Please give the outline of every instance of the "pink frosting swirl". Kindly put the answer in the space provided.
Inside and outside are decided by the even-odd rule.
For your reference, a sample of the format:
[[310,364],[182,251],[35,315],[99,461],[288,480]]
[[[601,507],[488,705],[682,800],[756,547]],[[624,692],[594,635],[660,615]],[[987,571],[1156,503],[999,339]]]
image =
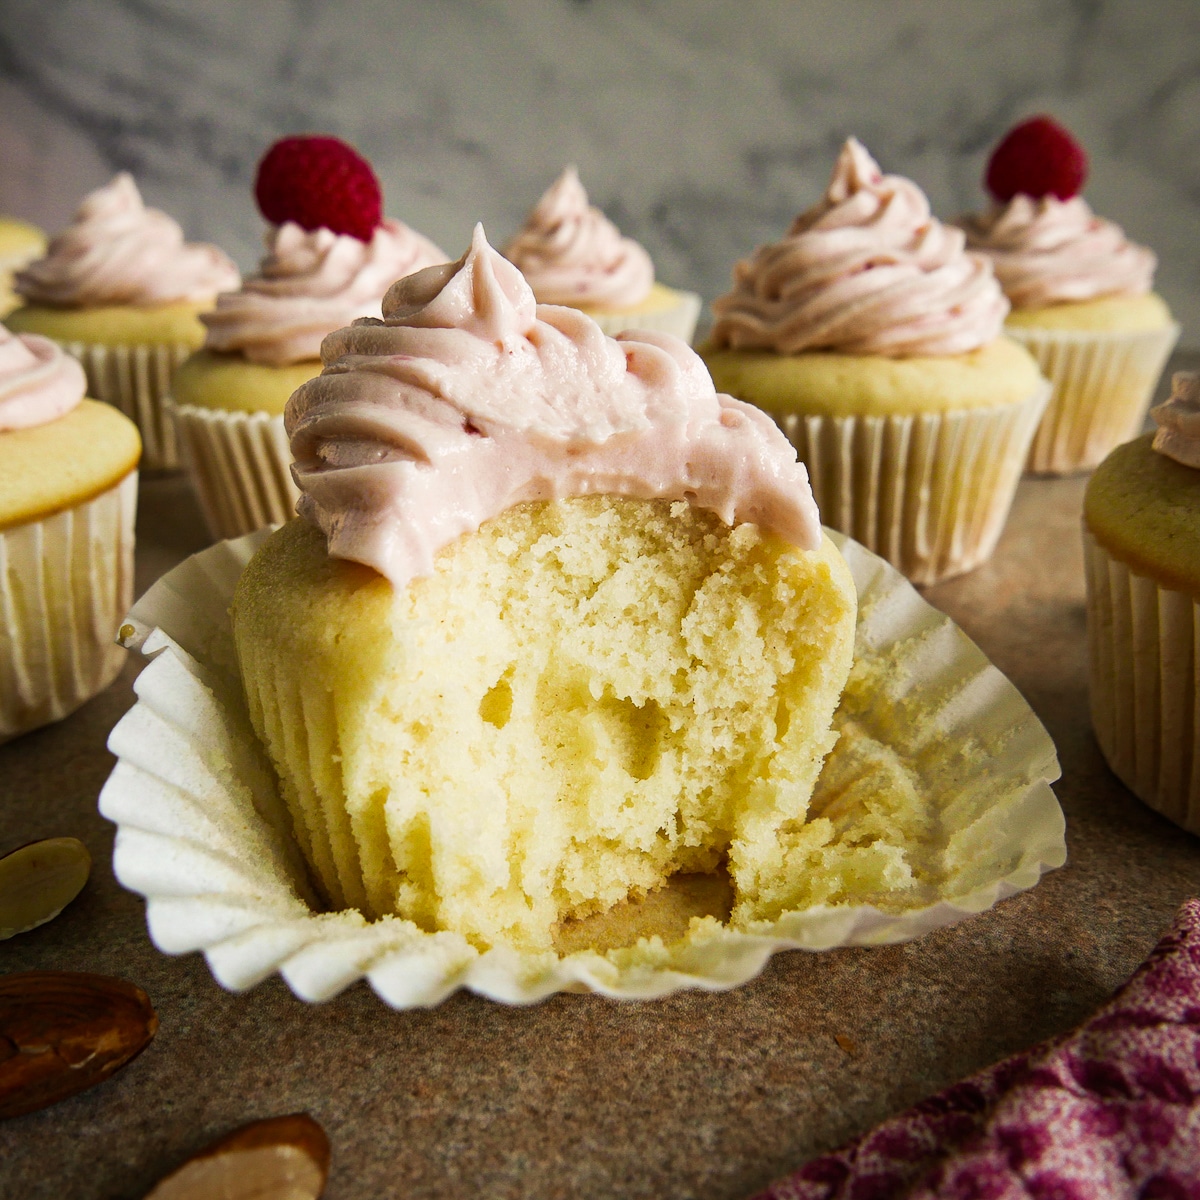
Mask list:
[[147,305],[178,301],[206,302],[222,291],[237,288],[241,278],[235,264],[215,245],[185,242],[179,224],[160,210],[145,207],[133,177],[122,171],[107,185],[89,194],[80,205],[73,224],[51,240],[46,256],[30,264],[15,276],[15,289],[27,302],[67,307],[80,307],[129,304]]
[[756,522],[804,550],[819,546],[821,531],[805,468],[769,417],[749,405],[716,393],[701,359],[681,341],[664,334],[631,333],[614,340],[576,308],[539,306],[521,273],[489,246],[478,225],[470,249],[458,262],[427,268],[396,283],[383,300],[384,320],[364,319],[327,337],[321,351],[326,370],[294,392],[286,410],[301,515],[325,531],[330,554],[374,566],[398,587],[431,570],[437,550],[520,502],[598,493],[683,500],[718,513],[727,523]]
[[636,241],[623,236],[601,211],[591,205],[574,166],[566,168],[533,209],[523,229],[510,241],[503,254],[523,272],[539,303],[616,308],[635,306],[648,296],[654,282],[654,269],[649,255]]
[[1169,399],[1151,410],[1151,415],[1158,427],[1152,444],[1153,449],[1183,465],[1200,469],[1200,374],[1193,372],[1177,372],[1172,379],[1172,393]]
[[14,335],[0,324],[0,433],[46,424],[64,415],[76,407],[85,396],[86,382],[83,367],[48,338],[32,334]]
[[758,248],[752,257],[735,265],[733,290],[713,303],[716,320],[711,334],[713,344],[791,354],[820,349],[895,357],[967,353],[999,336],[1008,307],[985,257],[964,252],[964,233],[933,218],[925,193],[907,178],[884,174],[860,143],[851,138],[844,145],[822,202],[796,218],[784,240]]
[[1015,309],[1037,309],[1060,303],[1117,295],[1142,295],[1150,291],[1157,259],[1150,249],[1130,242],[1117,224],[1096,216],[1080,196],[1064,201],[1052,195],[1039,199],[1020,194],[986,213],[961,218],[969,246],[989,255],[999,282]]
[[240,352],[253,361],[276,366],[319,358],[322,338],[358,318],[379,314],[382,298],[395,280],[422,268],[449,260],[447,255],[429,240],[397,220],[385,220],[376,230],[370,242],[322,228],[310,232],[291,222],[267,232],[268,253],[260,263],[260,274],[245,280],[240,291],[220,294],[215,310],[200,317],[208,328],[206,347],[223,352]]

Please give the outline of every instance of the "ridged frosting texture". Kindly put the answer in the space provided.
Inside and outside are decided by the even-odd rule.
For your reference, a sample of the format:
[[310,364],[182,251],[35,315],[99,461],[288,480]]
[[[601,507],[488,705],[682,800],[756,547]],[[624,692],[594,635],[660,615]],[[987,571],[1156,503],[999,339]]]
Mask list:
[[1169,399],[1151,410],[1157,429],[1152,445],[1155,450],[1183,465],[1200,469],[1200,374],[1192,372],[1178,372],[1172,378],[1172,393]]
[[795,219],[783,240],[761,247],[735,266],[733,289],[713,303],[715,321],[710,339],[715,345],[791,354],[819,350],[897,357],[958,354],[973,350],[998,336],[1009,307],[984,256],[966,252],[964,233],[933,218],[926,195],[910,179],[884,174],[861,144],[851,137],[843,146],[822,201]]
[[274,366],[319,359],[323,337],[360,317],[378,315],[384,294],[397,279],[430,265],[446,262],[449,257],[428,239],[395,219],[382,222],[369,242],[321,228],[310,232],[290,221],[267,232],[267,254],[261,261],[259,274],[244,281],[241,290],[219,295],[215,310],[200,316],[208,329],[206,347],[223,352],[239,352],[252,361]]
[[530,212],[524,227],[509,243],[503,253],[523,273],[538,302],[582,307],[621,308],[636,306],[649,294],[654,282],[654,268],[648,253],[634,240],[622,236],[614,224],[590,203],[574,167],[567,167]]
[[15,335],[0,324],[0,433],[46,424],[64,415],[76,407],[84,397],[86,384],[83,368],[76,359],[68,355],[48,338],[32,334]]
[[219,292],[237,288],[241,277],[233,261],[214,245],[185,242],[180,225],[160,210],[145,207],[133,178],[123,171],[105,186],[89,194],[80,205],[73,224],[52,239],[46,255],[15,275],[15,289],[27,302],[76,308],[112,305],[146,305],[176,301],[207,302]]
[[752,521],[804,550],[818,547],[822,532],[804,467],[774,423],[757,409],[716,392],[701,359],[681,341],[664,334],[631,333],[612,340],[587,315],[569,307],[539,306],[521,273],[489,246],[479,226],[468,251],[458,262],[428,268],[396,283],[383,300],[383,320],[364,319],[327,337],[322,349],[324,372],[295,391],[285,412],[302,515],[324,530],[331,555],[371,565],[399,587],[432,570],[436,551],[517,503],[597,493],[682,500],[715,512],[730,525]]
[[969,246],[989,256],[997,278],[1015,309],[1038,309],[1061,303],[1119,295],[1143,295],[1151,289],[1157,258],[1150,249],[1130,242],[1117,224],[1095,215],[1082,196],[1063,201],[1052,195],[1038,199],[1020,194],[984,213],[961,218]]

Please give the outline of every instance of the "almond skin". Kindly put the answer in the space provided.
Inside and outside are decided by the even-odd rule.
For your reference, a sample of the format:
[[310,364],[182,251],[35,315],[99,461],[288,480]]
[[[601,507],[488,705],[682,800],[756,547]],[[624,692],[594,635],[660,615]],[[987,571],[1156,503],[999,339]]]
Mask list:
[[0,976],[0,1119],[32,1112],[101,1083],[140,1053],[154,1036],[159,1022],[145,992],[126,980],[92,974],[54,971],[31,971]]
[[329,1169],[330,1146],[323,1128],[307,1114],[293,1114],[252,1122],[213,1142],[159,1182],[144,1200],[210,1200],[218,1196],[225,1200],[317,1200],[324,1188]]

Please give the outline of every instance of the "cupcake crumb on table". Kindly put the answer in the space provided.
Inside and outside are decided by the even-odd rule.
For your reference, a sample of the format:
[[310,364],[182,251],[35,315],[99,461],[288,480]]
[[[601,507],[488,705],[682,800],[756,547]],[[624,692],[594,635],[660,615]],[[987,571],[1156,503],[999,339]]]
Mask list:
[[291,457],[281,415],[292,391],[321,371],[320,346],[325,336],[360,317],[379,315],[382,296],[397,278],[448,258],[437,246],[399,220],[383,217],[381,187],[369,163],[348,144],[328,136],[290,136],[271,145],[258,166],[255,190],[261,213],[272,223],[265,236],[267,250],[257,274],[245,280],[239,290],[222,293],[212,310],[201,315],[206,331],[204,345],[177,368],[172,378],[170,406],[184,452],[185,463],[213,537],[235,537],[290,518],[299,494],[289,472]]
[[959,219],[972,248],[990,257],[999,281],[1012,305],[1004,330],[1033,354],[1054,389],[1030,451],[1029,470],[1044,474],[1063,474],[1093,468],[1111,449],[1138,433],[1156,384],[1180,331],[1163,299],[1151,290],[1156,261],[1153,252],[1128,240],[1119,226],[1094,214],[1080,193],[1088,175],[1085,151],[1066,130],[1043,115],[1018,124],[1000,141],[989,161],[984,182],[994,201],[990,210]]
[[112,407],[85,398],[85,376],[80,364],[49,339],[33,334],[14,335],[0,325],[0,742],[64,717],[113,682],[126,654],[115,642],[117,628],[132,599],[134,518],[140,441],[135,425]]
[[30,263],[16,275],[15,288],[25,303],[6,318],[12,331],[36,333],[53,339],[84,365],[90,395],[114,405],[137,423],[145,446],[144,467],[167,470],[179,465],[173,429],[161,408],[172,370],[204,341],[199,315],[213,306],[217,293],[237,287],[241,277],[232,261],[214,245],[185,242],[180,226],[162,211],[145,207],[133,177],[124,172],[83,199],[73,224],[52,239],[45,256]]
[[1084,535],[1092,722],[1098,742],[1111,768],[1141,800],[1193,833],[1200,833],[1200,374],[1181,372],[1174,377],[1172,396],[1152,411],[1158,430],[1120,445],[1107,456],[1089,480],[1084,503]]
[[732,290],[713,304],[715,322],[702,354],[718,388],[761,407],[779,423],[806,464],[824,520],[888,559],[916,583],[931,583],[974,568],[990,556],[1006,519],[1031,437],[1046,400],[1046,386],[1032,358],[1000,330],[1008,307],[985,257],[964,252],[963,232],[935,220],[923,193],[911,180],[883,173],[861,144],[851,138],[843,147],[822,201],[797,217],[786,235],[735,266]]
[[590,204],[575,167],[569,165],[545,193],[531,211],[523,228],[505,245],[504,254],[523,273],[539,303],[570,306],[587,312],[607,334],[614,335],[626,329],[669,333],[690,343],[702,305],[698,295],[667,287],[656,280],[654,266],[647,251],[633,239],[622,236],[614,224],[598,209]]

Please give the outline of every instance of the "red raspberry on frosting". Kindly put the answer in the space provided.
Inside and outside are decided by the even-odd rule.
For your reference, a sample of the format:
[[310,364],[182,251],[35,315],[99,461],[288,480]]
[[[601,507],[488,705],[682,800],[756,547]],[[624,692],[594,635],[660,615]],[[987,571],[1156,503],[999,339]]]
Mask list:
[[273,143],[258,165],[254,195],[262,215],[276,226],[291,221],[310,231],[323,227],[369,242],[382,219],[382,194],[379,182],[369,163],[350,145],[332,136],[302,135],[285,137]]
[[1066,129],[1047,116],[1037,116],[1014,126],[996,147],[989,160],[985,176],[985,186],[998,202],[1005,203],[1018,193],[1038,199],[1051,195],[1066,201],[1081,192],[1087,174],[1088,162],[1085,151]]

